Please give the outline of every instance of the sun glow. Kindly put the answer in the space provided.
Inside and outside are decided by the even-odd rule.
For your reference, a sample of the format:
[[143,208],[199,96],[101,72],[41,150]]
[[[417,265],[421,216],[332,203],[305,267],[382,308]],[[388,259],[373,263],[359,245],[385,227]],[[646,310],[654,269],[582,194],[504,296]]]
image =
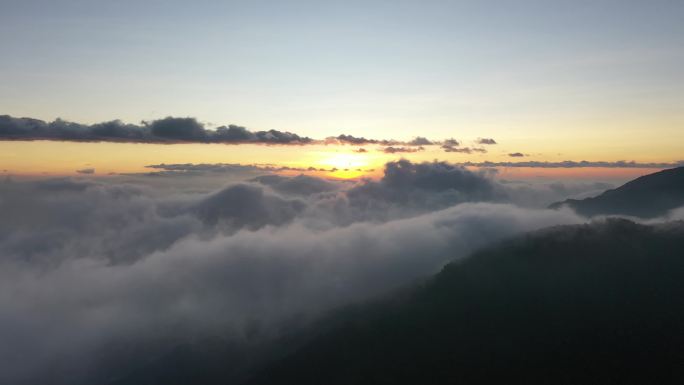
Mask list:
[[330,176],[343,179],[350,179],[359,177],[368,173],[369,161],[368,156],[363,154],[347,153],[338,153],[322,159],[318,162],[321,167],[332,169]]

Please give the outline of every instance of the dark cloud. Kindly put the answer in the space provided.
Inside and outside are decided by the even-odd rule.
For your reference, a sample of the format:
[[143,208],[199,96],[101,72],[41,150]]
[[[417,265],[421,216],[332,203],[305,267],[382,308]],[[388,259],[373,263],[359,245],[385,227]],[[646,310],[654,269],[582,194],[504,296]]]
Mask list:
[[487,150],[483,148],[461,147],[456,147],[448,145],[444,144],[446,145],[442,145],[442,149],[446,152],[465,153],[465,154],[480,153],[485,153],[488,151]]
[[522,153],[518,152],[514,152],[516,153],[509,153],[508,156],[511,157],[525,157],[526,155]]
[[459,149],[458,147],[460,146],[460,142],[455,139],[451,138],[452,139],[447,139],[442,142],[441,147],[445,152],[466,152],[466,150]]
[[196,172],[202,172],[221,173],[241,171],[249,171],[262,170],[258,166],[252,165],[247,165],[223,163],[205,164],[194,164],[190,163],[180,164],[161,164],[148,165],[144,167],[148,168],[169,171]]
[[319,202],[320,205],[332,205],[336,214],[334,220],[341,224],[362,220],[387,220],[393,218],[399,218],[439,209],[465,202],[505,202],[508,198],[503,188],[487,177],[484,172],[472,172],[464,168],[443,162],[415,163],[403,159],[398,161],[386,163],[383,177],[377,181],[365,181],[350,189],[343,195],[332,201]]
[[288,200],[265,192],[262,187],[243,184],[237,184],[226,188],[209,196],[192,206],[191,210],[206,223],[213,226],[219,225],[231,231],[244,228],[252,230],[256,230],[267,225],[280,226],[293,220],[307,205],[301,200]]
[[368,151],[364,148],[359,148],[357,149],[353,152],[360,153],[365,153]]
[[[306,172],[333,172],[338,170],[334,168],[300,167],[280,166],[264,164],[258,165],[248,165],[223,163],[209,164],[196,164],[186,163],[184,164],[163,164],[147,165],[145,167],[157,170],[152,172],[140,174],[125,174],[129,175],[166,176],[203,176],[215,174],[239,174],[243,175],[254,174],[265,174],[285,171]],[[372,170],[359,170],[362,171],[374,171]]]
[[326,139],[326,143],[361,145],[370,145],[372,144],[386,146],[425,146],[438,144],[435,142],[431,141],[424,137],[419,136],[409,141],[402,141],[391,139],[370,139],[363,137],[358,137],[343,134],[336,137],[330,137]]
[[456,147],[460,145],[460,142],[455,139],[451,138],[452,139],[447,139],[442,142],[443,147],[444,146],[451,147]]
[[86,169],[82,169],[76,170],[77,173],[82,174],[93,174],[95,173],[95,169],[93,168],[84,168]]
[[399,147],[390,146],[382,148],[382,152],[390,154],[399,153],[412,153],[422,151],[424,150],[424,147],[420,146],[421,147]]
[[291,195],[303,195],[303,196],[333,191],[340,189],[340,185],[323,179],[304,175],[300,175],[293,177],[286,177],[278,175],[265,175],[253,179],[253,181],[263,184],[282,194]]
[[151,134],[156,137],[168,139],[171,141],[203,142],[208,141],[209,136],[203,125],[193,118],[176,118],[168,117],[166,118],[154,121],[149,124]]
[[[145,126],[138,126],[130,124],[125,124],[118,120],[107,122],[94,124],[89,127],[83,126],[81,130],[85,132],[91,131],[90,132],[93,138],[103,138],[101,139],[92,139],[94,140],[105,140],[133,142],[145,142],[150,135],[149,127]],[[50,130],[47,126],[45,131]],[[86,140],[92,140],[90,139],[83,139]]]
[[[323,140],[316,140],[289,132],[275,130],[261,131],[251,131],[244,127],[236,125],[220,126],[215,129],[208,129],[194,117],[168,117],[139,124],[127,124],[117,120],[88,125],[71,122],[60,119],[50,122],[29,118],[18,118],[7,115],[0,115],[0,140],[47,140],[95,142],[100,141],[146,143],[162,143],[166,144],[181,143],[268,144],[294,145],[315,144],[335,144],[397,146],[424,146],[441,144],[448,147],[455,147],[460,144],[452,138],[441,142],[432,141],[424,137],[418,136],[408,142],[391,139],[374,139],[344,134],[327,138]],[[480,139],[481,144],[494,144],[492,139]]]
[[427,190],[443,190],[452,189],[470,193],[476,193],[486,198],[491,198],[492,186],[492,181],[484,177],[480,174],[473,172],[461,167],[444,162],[438,162],[414,163],[407,160],[401,160],[394,162],[386,163],[384,176],[379,183],[392,188],[399,188],[414,187]]
[[494,139],[490,138],[478,138],[476,142],[477,144],[484,145],[493,145],[497,144],[497,143]]
[[335,137],[326,138],[326,142],[331,143],[336,143],[358,145],[378,144],[382,145],[395,145],[401,143],[397,141],[391,140],[384,140],[370,139],[363,137],[357,137],[350,135],[342,134]]
[[0,118],[0,140],[54,140],[77,141],[111,141],[153,143],[175,143],[179,142],[236,144],[245,143],[284,144],[306,144],[313,143],[312,139],[288,132],[274,130],[253,132],[241,127],[232,125],[219,127],[215,130],[208,130],[194,118],[179,118],[169,117],[137,125],[125,124],[118,120],[90,125],[86,125],[64,121],[60,119],[50,122],[27,118],[15,118],[3,114]]
[[416,137],[412,140],[408,142],[407,141],[407,145],[416,146],[420,146],[431,145],[435,144],[435,143],[427,139],[428,138],[417,136],[419,137]]

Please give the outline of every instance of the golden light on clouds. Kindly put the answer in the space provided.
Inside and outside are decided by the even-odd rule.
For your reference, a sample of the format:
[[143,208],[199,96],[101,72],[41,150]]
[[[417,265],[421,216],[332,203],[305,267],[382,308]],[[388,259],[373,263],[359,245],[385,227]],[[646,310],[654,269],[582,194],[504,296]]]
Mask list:
[[330,173],[330,176],[337,178],[346,179],[358,178],[368,172],[369,162],[369,157],[364,153],[337,153],[332,155],[327,155],[318,162],[319,168],[325,168],[335,170]]
[[[350,179],[365,177],[375,178],[382,176],[383,166],[386,162],[404,158],[417,162],[439,160],[455,163],[470,162],[535,161],[594,160],[585,149],[564,152],[546,151],[542,152],[526,150],[522,144],[489,146],[486,153],[446,153],[438,146],[428,146],[421,152],[389,154],[382,151],[382,147],[368,145],[361,153],[358,146],[317,144],[304,146],[202,144],[198,143],[169,145],[102,142],[98,143],[40,141],[10,141],[0,142],[0,174],[34,176],[61,176],[78,175],[77,170],[94,169],[94,176],[124,173],[143,173],[153,171],[145,166],[157,164],[210,164],[223,163],[247,165],[267,165],[271,167],[289,169],[283,173],[290,175],[305,173],[325,178]],[[583,168],[572,169],[550,168],[505,168],[499,168],[498,178],[507,179],[530,179],[547,178],[570,179],[624,179],[648,173],[649,169]],[[604,161],[615,161],[630,158],[616,148],[615,153],[606,150]],[[639,162],[670,161],[669,157],[642,157],[633,156]],[[527,155],[523,158],[510,158],[507,153],[520,149]]]

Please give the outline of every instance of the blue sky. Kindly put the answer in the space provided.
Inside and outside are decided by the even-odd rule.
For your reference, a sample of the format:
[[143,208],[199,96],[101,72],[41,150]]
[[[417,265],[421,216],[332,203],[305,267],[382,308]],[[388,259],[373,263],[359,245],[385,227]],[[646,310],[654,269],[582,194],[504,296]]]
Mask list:
[[0,107],[2,113],[48,119],[59,117],[87,123],[119,118],[131,122],[168,116],[194,116],[210,124],[236,123],[257,129],[282,129],[318,137],[346,132],[359,135],[408,137],[418,134],[447,137],[452,133],[504,137],[518,135],[533,137],[545,129],[605,130],[611,136],[618,130],[639,131],[649,127],[662,130],[662,136],[676,131],[684,120],[679,110],[684,100],[684,3],[677,1],[390,1],[359,2],[283,1],[4,1],[0,1]]

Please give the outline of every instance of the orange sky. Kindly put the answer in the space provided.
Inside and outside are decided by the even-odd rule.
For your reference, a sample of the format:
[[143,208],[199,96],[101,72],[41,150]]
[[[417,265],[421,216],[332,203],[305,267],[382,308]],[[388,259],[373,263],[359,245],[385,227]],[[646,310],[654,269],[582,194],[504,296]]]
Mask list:
[[[355,152],[360,146],[338,145],[279,146],[255,145],[194,144],[178,144],[170,145],[123,143],[91,143],[44,141],[0,141],[0,172],[13,175],[50,175],[54,176],[69,175],[78,175],[77,170],[91,168],[100,176],[115,173],[133,173],[150,171],[145,165],[164,163],[206,163],[267,164],[278,167],[339,169],[335,172],[315,173],[321,176],[337,178],[356,178],[362,176],[375,177],[381,175],[383,164],[403,157],[415,161],[443,160],[457,163],[491,161],[495,162],[528,161],[599,160],[603,161],[636,160],[642,162],[669,162],[677,160],[663,157],[642,157],[638,159],[623,157],[575,157],[555,152],[542,153],[534,152],[523,158],[510,158],[507,153],[517,147],[507,147],[504,143],[487,147],[488,153],[463,154],[459,153],[446,153],[437,146],[427,146],[424,151],[413,153],[384,154],[377,145],[364,146],[367,152],[361,153]],[[652,172],[653,168],[532,168],[508,167],[499,169],[498,177],[513,179],[568,179],[623,180]]]

